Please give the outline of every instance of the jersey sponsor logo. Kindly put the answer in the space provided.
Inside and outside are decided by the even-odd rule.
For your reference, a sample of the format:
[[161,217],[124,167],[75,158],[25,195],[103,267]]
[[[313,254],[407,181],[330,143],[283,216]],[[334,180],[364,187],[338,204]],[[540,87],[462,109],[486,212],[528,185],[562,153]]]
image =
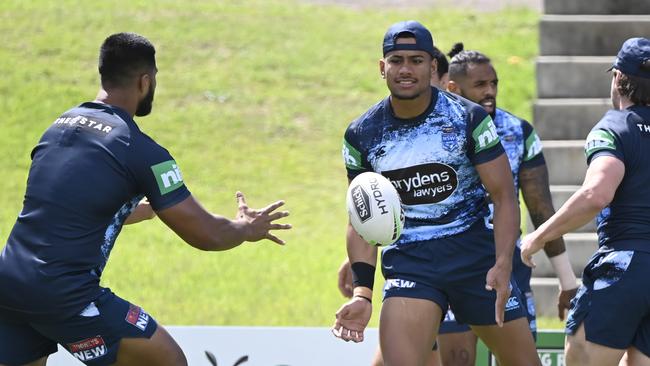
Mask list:
[[445,150],[450,151],[455,150],[458,146],[458,137],[455,129],[453,125],[446,125],[441,128],[441,135],[442,145]]
[[641,133],[642,131],[642,136],[645,137],[650,137],[650,125],[638,123],[636,125]]
[[151,169],[156,179],[161,195],[164,195],[184,185],[182,175],[175,161],[174,160],[170,160],[151,166]]
[[99,122],[88,118],[83,116],[75,116],[73,117],[60,117],[56,119],[53,123],[53,125],[60,126],[80,126],[85,127],[84,130],[103,135],[108,135],[113,129],[115,127],[105,122]]
[[594,131],[591,131],[587,137],[585,144],[585,152],[586,156],[589,156],[595,152],[601,150],[616,150],[615,139],[613,135],[609,132],[604,130],[598,130]]
[[149,315],[146,312],[136,305],[130,304],[129,310],[125,319],[128,323],[143,331],[145,330],[147,326],[150,319]]
[[489,116],[485,116],[487,117],[476,127],[472,133],[473,138],[475,143],[475,153],[488,149],[494,146],[501,141],[498,136],[495,124]]
[[363,223],[372,217],[372,213],[369,208],[370,208],[370,199],[368,194],[361,185],[357,185],[351,189],[351,195],[353,199],[355,211],[361,222]]
[[72,355],[76,358],[81,361],[89,361],[103,356],[107,354],[107,348],[102,336],[97,336],[73,343],[67,344],[67,348]]
[[505,310],[508,311],[519,308],[520,307],[520,303],[518,298],[515,296],[509,298],[505,306]]
[[389,171],[383,171],[382,174],[388,178],[399,193],[404,204],[411,205],[437,203],[446,199],[458,188],[457,173],[452,167],[445,164],[437,163],[430,163]]
[[384,290],[388,290],[392,288],[413,288],[416,286],[416,282],[412,281],[405,280],[399,279],[387,279],[385,283]]
[[342,153],[345,164],[348,169],[355,170],[359,170],[363,169],[360,152],[357,150],[344,139],[344,143],[342,149]]
[[532,159],[541,153],[543,148],[542,143],[538,135],[534,132],[526,139],[525,146],[527,152],[525,158],[524,156],[524,161],[528,161]]

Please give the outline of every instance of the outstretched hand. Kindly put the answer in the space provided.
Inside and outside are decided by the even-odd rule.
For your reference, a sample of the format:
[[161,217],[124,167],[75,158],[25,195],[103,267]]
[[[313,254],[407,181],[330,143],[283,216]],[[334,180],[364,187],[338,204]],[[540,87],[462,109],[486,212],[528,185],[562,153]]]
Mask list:
[[273,212],[286,203],[281,200],[275,202],[261,209],[252,209],[247,204],[243,193],[238,191],[236,195],[238,206],[238,211],[236,217],[236,221],[240,221],[246,225],[245,241],[255,242],[264,239],[268,239],[280,245],[284,245],[285,241],[272,234],[270,230],[287,230],[291,228],[292,224],[285,224],[273,223],[277,220],[289,216],[289,211],[283,211]]
[[372,304],[365,299],[358,297],[354,297],[346,303],[337,311],[335,324],[332,328],[332,333],[338,338],[345,340],[346,342],[351,340],[356,343],[364,341],[364,331],[370,319],[372,312]]

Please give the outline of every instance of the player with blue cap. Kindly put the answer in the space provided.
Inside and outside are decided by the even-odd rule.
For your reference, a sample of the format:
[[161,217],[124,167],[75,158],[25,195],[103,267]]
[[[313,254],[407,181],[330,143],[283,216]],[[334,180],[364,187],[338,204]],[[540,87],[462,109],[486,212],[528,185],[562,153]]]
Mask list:
[[612,66],[611,98],[614,109],[608,111],[586,137],[585,154],[589,165],[583,184],[569,200],[544,224],[524,238],[522,245],[522,260],[533,267],[532,255],[543,247],[545,243],[582,226],[596,217],[599,249],[592,255],[583,272],[582,284],[572,302],[566,326],[566,365],[594,366],[601,365],[650,365],[650,288],[647,283],[650,273],[650,170],[646,160],[650,153],[650,39],[631,38],[624,42]]

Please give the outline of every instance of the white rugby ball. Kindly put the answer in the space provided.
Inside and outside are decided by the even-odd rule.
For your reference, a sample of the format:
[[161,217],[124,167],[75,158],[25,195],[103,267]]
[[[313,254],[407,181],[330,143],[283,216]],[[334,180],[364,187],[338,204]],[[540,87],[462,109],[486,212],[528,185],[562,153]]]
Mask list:
[[404,217],[399,194],[390,181],[380,174],[372,172],[365,172],[355,177],[351,182],[347,191],[346,202],[350,223],[359,235],[371,245],[380,246],[393,244],[400,237],[404,224]]

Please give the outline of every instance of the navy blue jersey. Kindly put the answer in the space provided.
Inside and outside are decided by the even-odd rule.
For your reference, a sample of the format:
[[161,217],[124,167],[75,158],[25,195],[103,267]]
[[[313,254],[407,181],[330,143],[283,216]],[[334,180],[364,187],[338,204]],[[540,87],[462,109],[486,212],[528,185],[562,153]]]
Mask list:
[[477,219],[486,217],[488,213],[485,190],[474,166],[494,159],[504,153],[493,121],[483,108],[463,98],[432,88],[432,102],[423,115],[407,120],[396,118],[392,111],[389,98],[385,98],[352,123],[345,132],[343,153],[349,180],[362,172],[371,171],[377,172],[389,178],[399,193],[403,204],[405,216],[405,226],[397,245],[451,236],[467,230]]
[[139,130],[138,126],[126,112],[118,108],[96,103],[85,103],[64,113],[47,129],[33,151],[23,206],[0,258],[0,307],[26,314],[38,315],[53,314],[64,316],[74,315],[100,294],[99,280],[112,248],[125,220],[143,197],[147,197],[155,210],[166,209],[191,195],[184,183],[179,169],[169,152]]
[[650,107],[633,106],[624,110],[609,110],[595,126],[587,137],[585,145],[585,153],[589,164],[598,156],[605,155],[612,156],[623,162],[625,167],[625,174],[609,206],[602,210],[597,219],[597,228],[600,246],[608,246],[620,250],[637,250],[650,252],[650,172],[647,159],[650,155]]

